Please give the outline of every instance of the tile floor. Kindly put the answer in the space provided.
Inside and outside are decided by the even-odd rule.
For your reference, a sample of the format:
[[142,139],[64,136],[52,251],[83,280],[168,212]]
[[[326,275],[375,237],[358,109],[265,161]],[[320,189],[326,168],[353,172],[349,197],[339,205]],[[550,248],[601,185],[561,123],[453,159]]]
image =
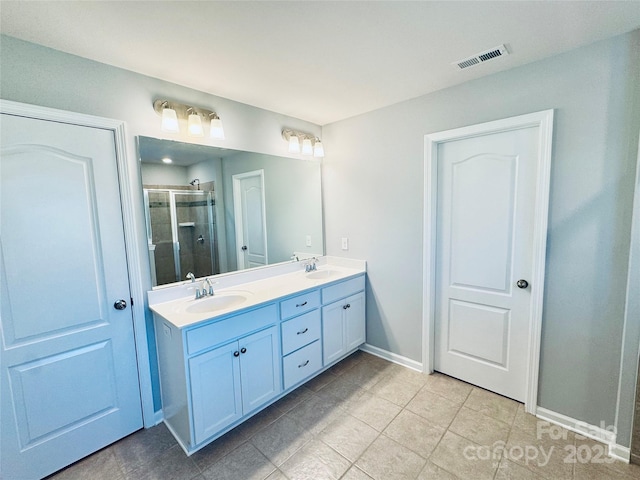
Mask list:
[[578,479],[593,480],[616,479],[640,479],[640,466],[610,461],[603,445],[537,420],[524,412],[522,404],[440,374],[424,375],[361,352],[356,353],[190,457],[184,454],[164,425],[140,431],[51,476],[49,480],[87,479],[134,480],[249,480],[340,479],[344,480],[509,479]]

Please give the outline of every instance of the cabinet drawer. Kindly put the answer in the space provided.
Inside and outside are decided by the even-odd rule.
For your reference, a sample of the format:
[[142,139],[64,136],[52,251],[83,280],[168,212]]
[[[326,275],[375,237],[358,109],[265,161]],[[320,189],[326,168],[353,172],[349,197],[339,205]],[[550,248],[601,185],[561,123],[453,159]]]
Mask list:
[[281,319],[286,319],[306,312],[318,307],[320,304],[320,294],[318,290],[315,290],[281,302]]
[[343,298],[364,290],[365,286],[365,275],[360,276],[322,289],[322,303],[327,304],[339,299]]
[[246,334],[277,322],[277,309],[275,303],[249,312],[231,317],[224,320],[186,331],[187,354],[192,354],[236,338]]
[[321,342],[317,341],[283,358],[284,384],[285,390],[291,387],[320,370],[322,367]]
[[283,355],[286,355],[320,338],[321,326],[321,317],[320,310],[315,310],[282,323],[282,337]]

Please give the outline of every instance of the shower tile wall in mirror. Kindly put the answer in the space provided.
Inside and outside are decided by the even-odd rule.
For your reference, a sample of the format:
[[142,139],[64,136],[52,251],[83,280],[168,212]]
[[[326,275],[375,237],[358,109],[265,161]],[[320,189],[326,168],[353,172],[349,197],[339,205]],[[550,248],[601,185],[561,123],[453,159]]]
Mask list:
[[[324,254],[322,223],[321,174],[319,161],[295,159],[145,137],[138,137],[138,143],[145,203],[146,224],[153,284],[157,286],[184,280],[189,271],[201,277],[290,260],[294,251],[315,256]],[[170,165],[162,161],[167,158],[171,159]]]

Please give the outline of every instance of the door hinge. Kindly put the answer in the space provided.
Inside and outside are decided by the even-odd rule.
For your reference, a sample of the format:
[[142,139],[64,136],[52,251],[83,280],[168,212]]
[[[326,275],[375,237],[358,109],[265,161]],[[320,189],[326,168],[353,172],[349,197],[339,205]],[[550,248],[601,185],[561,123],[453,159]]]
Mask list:
[[134,303],[133,299],[134,298],[130,297],[130,304],[133,308]]

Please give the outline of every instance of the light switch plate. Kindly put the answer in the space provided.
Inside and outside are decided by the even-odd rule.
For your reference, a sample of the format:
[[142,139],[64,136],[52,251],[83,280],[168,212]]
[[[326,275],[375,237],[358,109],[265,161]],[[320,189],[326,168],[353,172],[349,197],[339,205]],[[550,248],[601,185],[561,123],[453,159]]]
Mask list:
[[348,237],[342,237],[341,241],[342,249],[343,250],[348,250],[349,248],[349,241]]
[[311,247],[312,246],[312,242],[311,235],[307,235],[306,238],[306,245],[307,247]]

